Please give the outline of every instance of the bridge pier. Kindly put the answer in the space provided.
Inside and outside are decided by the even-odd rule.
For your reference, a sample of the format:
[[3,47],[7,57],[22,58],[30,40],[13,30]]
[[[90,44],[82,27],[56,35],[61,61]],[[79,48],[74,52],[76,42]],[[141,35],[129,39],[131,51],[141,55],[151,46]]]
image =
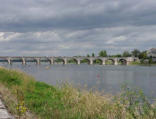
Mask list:
[[22,58],[22,64],[25,65],[26,63],[25,58]]
[[67,58],[63,58],[64,62],[64,64],[67,64]]
[[106,59],[102,60],[102,65],[105,65],[106,64],[106,60],[104,60]]
[[36,58],[36,64],[38,64],[39,66],[40,62],[40,58]]
[[11,62],[11,58],[7,58],[8,63],[10,66]]
[[118,59],[115,59],[114,61],[114,65],[118,65]]
[[90,65],[94,64],[93,63],[93,59],[89,59],[90,61]]
[[54,64],[54,59],[52,58],[48,59],[50,60],[50,64]]
[[77,59],[77,63],[79,66],[81,62],[80,59]]
[[129,65],[131,62],[130,61],[126,61],[126,65]]

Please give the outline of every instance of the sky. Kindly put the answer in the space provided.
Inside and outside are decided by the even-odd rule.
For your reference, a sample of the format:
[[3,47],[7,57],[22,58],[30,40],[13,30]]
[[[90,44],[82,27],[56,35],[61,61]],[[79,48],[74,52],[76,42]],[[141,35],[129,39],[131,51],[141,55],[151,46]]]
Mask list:
[[124,51],[130,51],[136,48],[143,51],[151,48],[156,47],[156,0],[0,0],[0,56],[70,56],[91,54],[93,52],[97,54],[101,50],[106,50],[110,54],[114,54],[121,53]]

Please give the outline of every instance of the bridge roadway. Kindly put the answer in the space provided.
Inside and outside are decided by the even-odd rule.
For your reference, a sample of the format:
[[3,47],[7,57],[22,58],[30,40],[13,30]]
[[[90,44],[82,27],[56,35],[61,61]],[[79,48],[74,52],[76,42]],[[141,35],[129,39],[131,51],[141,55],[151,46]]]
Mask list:
[[120,62],[128,65],[129,63],[134,61],[138,61],[139,59],[135,57],[117,57],[119,58],[111,57],[84,57],[86,56],[78,57],[70,57],[62,56],[64,57],[60,56],[56,57],[55,56],[49,57],[43,56],[37,57],[39,56],[0,56],[0,62],[7,62],[8,64],[12,64],[14,62],[21,62],[22,64],[26,64],[28,62],[36,62],[34,63],[39,64],[43,62],[50,62],[48,63],[53,64],[59,60],[63,62],[63,64],[68,64],[68,61],[73,60],[78,64],[81,64],[83,60],[87,60],[88,62],[88,64],[93,64],[95,60],[97,60],[101,61],[101,64],[104,65],[106,64],[106,61],[110,60],[112,61],[114,65],[118,65],[119,63]]

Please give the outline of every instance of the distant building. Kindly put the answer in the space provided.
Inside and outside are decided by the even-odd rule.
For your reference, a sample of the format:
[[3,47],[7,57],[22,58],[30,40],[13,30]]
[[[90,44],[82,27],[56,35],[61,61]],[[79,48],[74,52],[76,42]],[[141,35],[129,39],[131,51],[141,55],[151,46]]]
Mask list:
[[153,49],[147,50],[147,55],[150,57],[156,57],[156,48],[151,48]]
[[152,48],[149,50],[147,50],[147,55],[150,57],[152,57],[152,59],[155,63],[156,61],[156,48]]

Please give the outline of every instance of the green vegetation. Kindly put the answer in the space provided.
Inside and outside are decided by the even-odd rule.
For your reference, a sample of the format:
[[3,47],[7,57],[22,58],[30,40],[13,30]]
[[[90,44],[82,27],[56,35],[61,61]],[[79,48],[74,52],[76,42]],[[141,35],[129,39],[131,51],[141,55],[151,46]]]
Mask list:
[[71,60],[68,60],[69,65],[71,63],[72,64],[76,64],[77,62],[77,61],[73,59],[69,59]]
[[89,60],[88,59],[85,59],[81,60],[81,63],[89,64]]
[[107,57],[107,51],[105,50],[103,50],[99,52],[99,56],[102,57]]
[[141,62],[131,62],[130,65],[135,65],[148,66],[156,66],[156,63],[149,63],[147,60],[145,63],[145,60],[141,60]]
[[[98,54],[99,57],[108,57],[106,56],[111,57],[138,57],[140,60],[140,62],[133,62],[129,65],[156,65],[156,62],[153,62],[151,57],[148,57],[147,52],[145,51],[140,51],[137,49],[132,50],[134,51],[128,52],[130,51],[125,51],[121,54],[112,55],[108,55],[106,50],[101,50]],[[91,57],[89,56],[94,57],[97,55],[93,53],[90,55],[91,54],[87,54],[87,57]],[[93,62],[95,63],[93,64],[101,64],[101,61],[97,60]],[[113,63],[109,61],[105,64],[111,64]],[[86,60],[84,61],[83,62],[83,63],[87,63],[88,61]],[[120,63],[122,64],[121,61]]]
[[37,119],[152,119],[156,118],[156,105],[150,104],[142,92],[138,90],[132,90],[126,87],[127,86],[123,87],[122,93],[117,96],[102,95],[97,92],[80,91],[74,88],[70,85],[65,84],[59,87],[51,86],[42,82],[35,81],[32,77],[18,71],[12,70],[8,70],[0,67],[0,93],[2,96],[5,103],[9,109],[14,115],[18,115],[21,118],[26,117],[24,118]]
[[125,57],[131,57],[131,55],[128,51],[124,51],[122,56]]
[[136,57],[139,57],[140,53],[141,52],[137,49],[135,49],[131,52],[132,56]]
[[54,62],[59,63],[64,63],[64,61],[62,59],[58,58],[54,60],[56,61]]
[[99,59],[95,59],[97,60],[93,60],[95,61],[92,63],[97,64],[101,65],[102,63],[103,62]]
[[95,55],[96,54],[92,53],[92,57],[95,57]]
[[106,65],[113,65],[115,63],[111,60],[106,60]]

